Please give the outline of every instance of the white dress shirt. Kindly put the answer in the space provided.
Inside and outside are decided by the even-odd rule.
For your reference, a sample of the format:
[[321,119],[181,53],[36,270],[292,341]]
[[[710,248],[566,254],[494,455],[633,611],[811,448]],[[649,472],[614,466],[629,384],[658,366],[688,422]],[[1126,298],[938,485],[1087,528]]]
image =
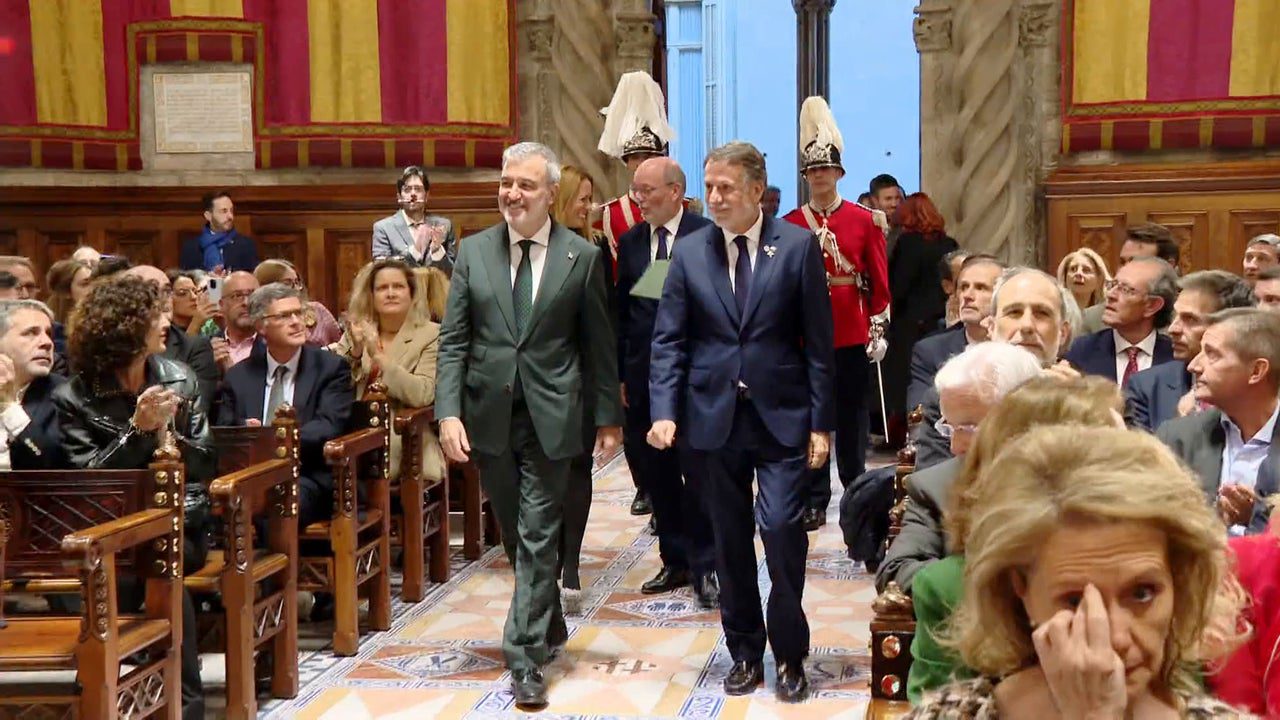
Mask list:
[[30,419],[21,403],[21,398],[26,389],[24,388],[19,392],[16,400],[5,404],[0,415],[0,470],[10,470],[12,466],[9,451],[10,446],[27,427],[30,423]]
[[532,281],[532,288],[531,299],[536,300],[545,263],[551,228],[551,220],[549,215],[544,224],[532,237],[526,238],[508,224],[508,233],[510,244],[510,276],[513,289],[523,252],[518,242],[524,239],[529,239],[534,241],[530,248],[530,258]]
[[1153,355],[1157,334],[1155,330],[1136,344],[1129,343],[1118,332],[1112,329],[1116,351],[1116,373],[1115,377],[1118,383],[1124,379],[1124,373],[1129,361],[1128,348],[1133,347],[1138,347],[1137,359],[1137,370],[1141,371],[1151,368],[1153,361]]
[[658,227],[666,228],[667,232],[667,247],[668,259],[670,259],[674,251],[674,244],[679,226],[682,221],[684,210],[682,205],[673,217],[666,223],[657,227],[651,227],[651,236],[650,259],[651,263],[657,259],[658,243]]
[[[1230,418],[1223,414],[1221,421],[1226,437],[1223,453],[1219,488],[1231,485],[1241,485],[1255,489],[1262,464],[1268,456],[1280,409],[1279,404],[1268,420],[1252,438],[1245,440],[1240,429]],[[1231,533],[1237,535],[1243,533],[1243,526],[1234,526]]]
[[[302,348],[298,348],[294,355],[284,364],[288,369],[283,378],[283,403],[293,404],[294,393]],[[268,352],[267,357],[268,372],[265,385],[262,424],[269,425],[275,418],[267,418],[268,407],[275,378],[276,368],[282,365]]]
[[[744,234],[747,238],[747,246],[750,266],[754,274],[759,247],[763,221],[763,212],[759,212],[757,219],[753,224]],[[720,228],[723,234],[727,252],[728,270],[731,286],[736,291],[736,265],[738,257],[738,250],[735,241],[737,234],[721,226]]]

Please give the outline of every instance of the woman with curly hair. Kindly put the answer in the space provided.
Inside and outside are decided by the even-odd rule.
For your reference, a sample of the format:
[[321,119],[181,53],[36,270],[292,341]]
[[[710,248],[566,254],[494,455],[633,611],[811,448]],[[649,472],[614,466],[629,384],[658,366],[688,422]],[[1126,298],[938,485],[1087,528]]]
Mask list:
[[279,282],[295,289],[302,293],[305,307],[304,322],[308,334],[307,345],[323,348],[337,341],[342,335],[342,329],[332,314],[321,302],[308,300],[306,288],[296,268],[291,262],[281,259],[269,259],[258,264],[253,273],[260,286],[264,287],[269,284]]
[[[166,429],[174,434],[186,468],[184,519],[184,573],[200,569],[205,563],[210,502],[205,486],[216,475],[216,458],[195,372],[183,364],[163,357],[169,324],[166,299],[157,283],[136,276],[120,275],[99,280],[71,314],[68,352],[72,376],[52,394],[68,459],[74,467],[89,469],[139,469],[148,467]],[[184,717],[204,717],[195,632],[182,633],[182,700]],[[186,627],[195,628],[194,609],[184,592],[183,622]]]
[[[347,332],[329,349],[350,362],[357,397],[362,396],[371,382],[379,379],[386,385],[393,412],[405,408],[427,407],[434,403],[439,324],[431,319],[428,303],[428,288],[425,276],[417,275],[413,267],[397,257],[378,258],[363,268],[355,278],[347,314]],[[445,460],[437,438],[429,429],[423,437],[424,451],[422,476],[429,481],[442,480],[445,475]],[[391,435],[389,473],[394,480],[400,476],[402,444],[399,434]],[[444,273],[431,267],[427,272]]]
[[85,263],[72,259],[65,259],[52,264],[46,275],[46,284],[50,293],[47,304],[54,314],[55,322],[65,324],[68,320],[71,311],[89,291],[92,269]]

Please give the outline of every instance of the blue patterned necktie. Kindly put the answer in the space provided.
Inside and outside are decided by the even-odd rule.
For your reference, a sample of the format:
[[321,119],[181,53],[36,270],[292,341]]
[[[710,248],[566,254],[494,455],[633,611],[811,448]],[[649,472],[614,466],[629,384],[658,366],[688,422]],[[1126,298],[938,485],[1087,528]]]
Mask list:
[[747,243],[748,237],[740,235],[734,238],[734,242],[738,250],[737,260],[735,266],[734,293],[741,316],[745,311],[752,275],[752,271]]
[[513,297],[517,334],[522,335],[530,317],[533,305],[532,278],[530,251],[533,241],[529,239],[523,239],[518,242],[522,252],[513,287]]

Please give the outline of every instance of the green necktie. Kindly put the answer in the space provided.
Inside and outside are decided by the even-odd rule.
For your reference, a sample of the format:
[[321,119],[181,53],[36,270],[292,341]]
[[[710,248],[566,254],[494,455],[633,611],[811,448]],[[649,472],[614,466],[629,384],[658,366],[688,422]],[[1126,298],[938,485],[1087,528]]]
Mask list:
[[513,288],[513,297],[517,334],[522,336],[531,314],[533,305],[533,287],[530,251],[533,241],[529,239],[523,239],[517,244],[521,247],[522,255],[517,270]]

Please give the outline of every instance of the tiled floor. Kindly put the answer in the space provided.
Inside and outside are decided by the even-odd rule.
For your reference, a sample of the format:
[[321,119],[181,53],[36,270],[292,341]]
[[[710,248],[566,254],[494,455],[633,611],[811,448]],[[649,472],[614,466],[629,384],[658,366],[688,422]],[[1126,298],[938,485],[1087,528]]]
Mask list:
[[[814,646],[806,666],[815,694],[802,705],[779,705],[772,695],[773,658],[766,658],[768,686],[752,695],[733,699],[724,695],[720,685],[731,663],[724,646],[717,613],[701,611],[687,590],[664,596],[641,596],[637,588],[658,569],[656,540],[641,532],[646,518],[628,515],[633,486],[621,456],[599,473],[582,565],[584,592],[582,615],[569,618],[571,635],[566,652],[549,667],[550,707],[538,715],[545,718],[687,718],[764,720],[771,718],[862,718],[869,695],[868,621],[874,592],[869,577],[845,558],[833,502],[828,525],[812,536],[805,597]],[[394,604],[395,622],[388,632],[364,636],[357,657],[336,659],[324,649],[321,628],[305,628],[315,642],[301,663],[302,688],[297,699],[264,703],[263,717],[313,720],[501,718],[524,715],[514,708],[500,650],[501,631],[511,591],[512,575],[499,549],[491,549],[481,561],[461,568],[449,582],[434,589],[423,602],[413,605]],[[767,587],[762,551],[757,547],[763,586]]]

